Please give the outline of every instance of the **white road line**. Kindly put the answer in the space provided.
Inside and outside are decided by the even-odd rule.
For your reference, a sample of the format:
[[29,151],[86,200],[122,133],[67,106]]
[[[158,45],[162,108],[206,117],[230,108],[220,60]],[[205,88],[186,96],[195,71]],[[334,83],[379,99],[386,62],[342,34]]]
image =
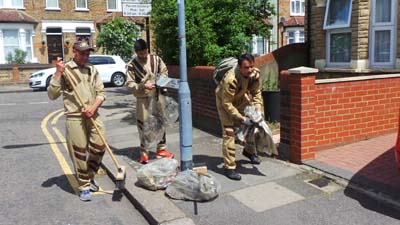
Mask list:
[[28,104],[48,104],[48,102],[31,102]]
[[16,105],[16,103],[0,103],[0,106],[7,106]]

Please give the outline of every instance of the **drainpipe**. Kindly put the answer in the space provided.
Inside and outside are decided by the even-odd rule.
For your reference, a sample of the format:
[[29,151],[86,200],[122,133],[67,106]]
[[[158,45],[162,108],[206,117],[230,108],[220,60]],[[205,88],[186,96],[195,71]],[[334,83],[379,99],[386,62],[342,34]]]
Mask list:
[[311,31],[310,33],[311,15],[311,0],[308,0],[307,3],[307,46],[308,62],[308,66],[311,67],[311,43],[310,39]]

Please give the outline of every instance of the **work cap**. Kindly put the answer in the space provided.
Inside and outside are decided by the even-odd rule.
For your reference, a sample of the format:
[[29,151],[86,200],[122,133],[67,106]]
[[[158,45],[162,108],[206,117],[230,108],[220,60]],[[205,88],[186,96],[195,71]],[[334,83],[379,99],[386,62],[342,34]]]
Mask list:
[[75,49],[79,51],[85,51],[87,50],[94,51],[94,48],[91,47],[88,42],[84,41],[76,41],[73,46],[73,49]]

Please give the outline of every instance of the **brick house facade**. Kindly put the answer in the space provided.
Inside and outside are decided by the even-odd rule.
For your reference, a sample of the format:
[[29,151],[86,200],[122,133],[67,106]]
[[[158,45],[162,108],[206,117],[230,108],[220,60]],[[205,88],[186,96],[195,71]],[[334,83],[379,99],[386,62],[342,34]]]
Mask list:
[[305,0],[279,0],[277,5],[278,29],[278,47],[284,46],[288,44],[297,43],[304,43],[304,27],[305,5]]
[[307,39],[310,46],[310,61],[312,66],[323,70],[327,68],[340,68],[350,69],[347,71],[366,73],[378,69],[382,71],[393,72],[393,69],[400,68],[400,45],[399,27],[400,17],[397,12],[400,4],[400,1],[358,0],[349,0],[338,2],[330,0],[311,0],[306,2],[310,5],[310,9],[306,14],[306,20],[310,21],[306,28]]
[[[0,64],[6,62],[7,54],[17,48],[24,50],[28,53],[27,58],[27,62],[36,62],[44,64],[49,63],[57,57],[61,57],[67,60],[72,57],[72,45],[75,40],[80,39],[87,39],[94,47],[96,44],[96,37],[101,25],[115,16],[122,17],[122,11],[121,0],[77,0],[73,1],[61,0],[31,1],[22,0],[18,1],[4,0],[0,2]],[[143,28],[143,18],[134,18],[135,22],[141,28]]]

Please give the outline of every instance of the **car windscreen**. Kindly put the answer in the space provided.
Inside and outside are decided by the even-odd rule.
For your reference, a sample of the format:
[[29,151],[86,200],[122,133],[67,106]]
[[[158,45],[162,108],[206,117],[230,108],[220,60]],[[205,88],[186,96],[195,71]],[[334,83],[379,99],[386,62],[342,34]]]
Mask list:
[[115,64],[115,61],[110,57],[102,57],[93,56],[89,57],[89,60],[88,60],[90,64],[94,65],[111,64]]

